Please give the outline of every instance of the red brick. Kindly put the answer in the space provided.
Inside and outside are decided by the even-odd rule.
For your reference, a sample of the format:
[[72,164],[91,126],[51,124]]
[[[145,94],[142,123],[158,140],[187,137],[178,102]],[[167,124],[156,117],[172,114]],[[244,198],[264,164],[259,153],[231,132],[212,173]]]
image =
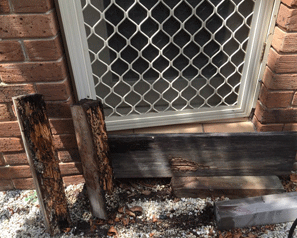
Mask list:
[[255,127],[258,132],[273,131],[282,131],[284,126],[285,125],[281,123],[279,124],[261,124],[257,119],[255,115],[253,118],[253,123]]
[[48,11],[54,7],[54,5],[53,0],[11,0],[15,12],[22,13],[24,12],[29,13],[43,13]]
[[9,3],[8,0],[0,0],[0,14],[5,13],[9,13],[10,11]]
[[279,54],[272,48],[271,47],[269,54],[268,61],[267,63],[271,70],[276,73],[296,73],[297,71],[297,66],[296,68],[297,60],[297,54]]
[[59,161],[64,163],[69,162],[80,162],[80,156],[78,150],[72,149],[73,150],[62,151],[58,151],[58,155]]
[[23,178],[21,179],[13,179],[12,181],[14,185],[15,189],[26,190],[30,190],[35,189],[35,187],[34,183],[33,178]]
[[65,134],[63,135],[55,135],[53,136],[54,140],[54,145],[57,150],[73,149],[77,149],[77,145],[75,135],[71,135]]
[[296,7],[297,5],[297,0],[282,0],[282,2],[288,6],[292,7]]
[[297,9],[293,9],[283,4],[281,4],[278,15],[277,20],[277,24],[288,31],[297,31]]
[[77,162],[73,162],[71,163],[60,163],[60,167],[61,173],[63,176],[68,175],[73,175],[82,174],[82,167],[81,163]]
[[22,165],[20,166],[14,166],[0,167],[0,179],[5,179],[22,178],[28,178],[32,177],[30,169],[30,166],[26,165]]
[[12,154],[4,154],[3,156],[5,161],[7,165],[28,165],[28,161],[27,158],[26,153],[14,153]]
[[22,142],[23,141],[19,138],[0,138],[0,152],[13,152],[22,151],[24,150]]
[[3,121],[12,120],[14,117],[10,110],[10,107],[12,107],[7,104],[0,104],[0,121]]
[[59,100],[60,101],[67,100],[71,95],[71,89],[68,81],[67,79],[60,83],[44,83],[36,84],[37,92],[44,95],[44,99],[46,100],[55,101]]
[[10,83],[31,82],[51,82],[64,80],[67,76],[67,70],[66,65],[64,60],[60,60],[62,61],[52,62],[30,63],[3,64],[0,65],[0,75],[4,83]]
[[13,184],[11,180],[0,180],[0,191],[12,190],[14,189]]
[[80,156],[78,150],[72,149],[74,150],[62,151],[58,151],[58,155],[59,161],[64,163],[69,162],[80,162]]
[[4,167],[0,167],[0,181],[3,180],[7,180],[11,179],[10,173],[11,171],[9,166],[2,166]]
[[72,119],[51,119],[49,120],[52,132],[52,134],[74,134],[74,128]]
[[285,108],[290,106],[291,104],[294,93],[293,91],[273,91],[269,90],[263,85],[262,85],[260,93],[259,98],[263,105],[268,108]]
[[86,183],[85,182],[83,175],[75,175],[73,176],[69,176],[63,177],[63,179],[65,186],[74,185],[82,183]]
[[21,136],[20,129],[17,121],[12,122],[10,121],[8,122],[0,122],[0,137],[16,137]]
[[289,33],[284,31],[278,27],[276,27],[274,33],[274,35],[272,43],[273,48],[278,52],[291,53],[297,52],[297,43],[296,45],[297,39],[297,33]]
[[297,122],[297,108],[277,109],[268,109],[266,108],[258,101],[255,111],[255,115],[259,121],[259,122],[263,124],[278,123],[290,123]]
[[268,67],[267,66],[263,77],[263,82],[268,89],[279,90],[293,90],[297,89],[297,74],[276,74],[272,72]]
[[22,84],[20,85],[1,85],[0,90],[0,102],[11,102],[12,100],[11,98],[15,96],[35,93],[35,90],[32,84]]
[[286,131],[297,131],[297,123],[288,123],[287,125],[286,123],[283,130]]
[[56,36],[55,38],[47,40],[25,40],[24,43],[26,50],[28,56],[31,61],[39,61],[56,60],[60,59],[63,55],[63,48],[60,37]]
[[16,41],[0,41],[0,61],[4,62],[9,61],[23,61],[24,59],[24,55],[21,46],[20,42]]
[[297,106],[297,93],[295,93],[293,98],[292,103],[293,106]]
[[70,105],[72,104],[72,100],[68,100],[68,101],[56,103],[54,102],[46,102],[47,106],[46,105],[48,116],[51,118],[71,118],[72,114],[71,115]]
[[8,15],[0,15],[0,20],[1,24],[0,31],[0,38],[40,38],[51,37],[57,35],[58,31],[58,25],[56,20],[56,16],[54,11],[47,14],[25,14],[19,15],[21,14],[15,15],[16,14]]

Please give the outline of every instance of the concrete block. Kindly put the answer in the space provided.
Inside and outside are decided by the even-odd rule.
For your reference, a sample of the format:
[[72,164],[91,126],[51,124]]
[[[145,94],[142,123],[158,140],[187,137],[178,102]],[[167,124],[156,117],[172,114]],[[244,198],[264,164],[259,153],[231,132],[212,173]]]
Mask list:
[[215,213],[217,225],[218,229],[225,230],[235,228],[263,225],[281,223],[286,222],[290,222],[295,220],[297,216],[297,192],[293,192],[291,193],[275,194],[249,198],[224,201],[220,201],[215,203]]

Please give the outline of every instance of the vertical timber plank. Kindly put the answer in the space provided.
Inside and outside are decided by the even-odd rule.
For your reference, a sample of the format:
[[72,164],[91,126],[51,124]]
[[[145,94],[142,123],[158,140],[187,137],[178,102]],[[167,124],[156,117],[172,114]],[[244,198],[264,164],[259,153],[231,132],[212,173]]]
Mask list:
[[82,100],[79,105],[73,105],[71,108],[74,125],[77,141],[79,151],[82,163],[84,176],[93,215],[102,219],[107,219],[105,204],[104,190],[109,193],[113,190],[113,172],[110,164],[109,155],[109,150],[105,123],[102,104],[98,101],[88,100]]
[[93,142],[95,146],[98,164],[99,174],[100,174],[100,178],[99,182],[104,191],[111,193],[113,189],[113,172],[111,164],[110,153],[107,134],[104,114],[103,107],[102,103],[100,101],[86,100],[82,105],[87,116],[87,119],[91,129]]
[[53,145],[53,139],[46,111],[45,103],[41,94],[33,94],[31,95],[27,95],[15,97],[14,96],[13,101],[19,124],[25,149],[30,166],[38,197],[41,210],[45,220],[45,224],[50,234],[53,235],[60,233],[66,228],[72,227],[64,189],[61,173],[59,167],[59,163],[56,152]]

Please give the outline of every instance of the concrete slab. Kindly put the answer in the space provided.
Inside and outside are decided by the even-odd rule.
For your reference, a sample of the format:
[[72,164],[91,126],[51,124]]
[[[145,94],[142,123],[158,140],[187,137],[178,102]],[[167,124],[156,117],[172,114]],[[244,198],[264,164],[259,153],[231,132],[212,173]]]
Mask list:
[[227,201],[220,201],[215,203],[215,213],[217,224],[218,229],[223,230],[234,228],[246,227],[280,223],[294,221],[297,216],[297,192],[291,192],[293,193],[288,193],[268,195],[257,197],[231,200]]
[[174,194],[178,197],[200,197],[219,196],[223,196],[231,198],[238,198],[259,196],[263,195],[279,193],[283,193],[285,191],[281,183],[281,182],[277,176],[219,176],[215,177],[173,177],[171,182]]
[[135,129],[134,132],[136,134],[152,134],[171,133],[202,133],[203,131],[202,124],[198,123],[189,123],[189,124],[169,125],[165,126],[153,127],[143,128]]
[[221,123],[213,123],[203,124],[205,134],[206,133],[221,133],[226,132],[230,133],[239,132],[253,132],[255,131],[253,123],[251,121],[247,121],[245,122],[239,122]]

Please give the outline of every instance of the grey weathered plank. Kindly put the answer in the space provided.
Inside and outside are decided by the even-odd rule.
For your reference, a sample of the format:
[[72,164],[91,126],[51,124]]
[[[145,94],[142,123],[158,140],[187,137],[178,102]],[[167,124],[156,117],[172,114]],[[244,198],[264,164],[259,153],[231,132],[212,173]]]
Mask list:
[[177,197],[201,197],[220,196],[224,196],[230,198],[234,198],[249,197],[265,195],[270,194],[282,193],[285,191],[283,187],[281,182],[277,176],[216,176],[214,177],[173,177],[171,181],[171,185],[174,193]]
[[223,230],[234,228],[254,226],[260,225],[273,224],[293,221],[296,219],[297,209],[297,192],[290,193],[276,194],[250,198],[230,200],[228,201],[220,201],[215,203],[215,213],[217,224],[218,229]]
[[282,175],[290,173],[295,157],[297,146],[297,132],[268,132],[256,133],[240,133],[200,134],[158,134],[136,135],[110,135],[109,140],[110,150],[115,177],[119,178],[152,177],[192,176],[211,176],[262,175]]

